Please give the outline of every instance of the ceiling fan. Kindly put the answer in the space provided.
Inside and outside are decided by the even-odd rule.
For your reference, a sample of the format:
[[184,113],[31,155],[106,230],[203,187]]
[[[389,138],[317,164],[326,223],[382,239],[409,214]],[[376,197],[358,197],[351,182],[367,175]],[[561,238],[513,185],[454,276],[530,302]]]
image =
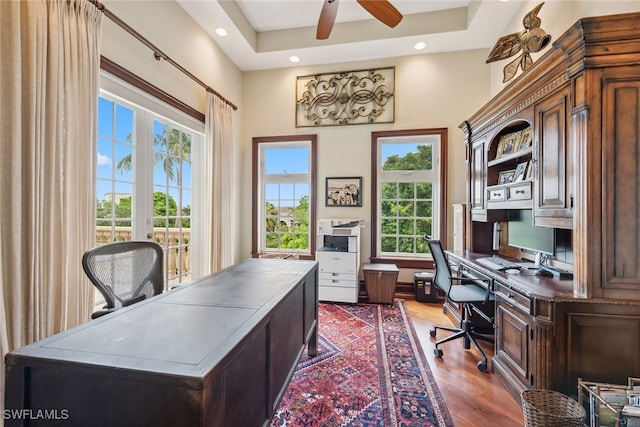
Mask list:
[[[389,0],[356,0],[364,9],[381,22],[392,28],[396,26],[403,18],[402,14],[391,4]],[[316,39],[323,40],[328,38],[334,25],[338,7],[338,0],[324,0],[324,2],[317,25]]]

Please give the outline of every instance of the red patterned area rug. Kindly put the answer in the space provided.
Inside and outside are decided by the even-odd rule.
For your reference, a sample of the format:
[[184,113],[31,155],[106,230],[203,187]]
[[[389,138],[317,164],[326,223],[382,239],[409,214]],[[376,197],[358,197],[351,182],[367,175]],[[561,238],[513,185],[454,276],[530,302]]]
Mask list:
[[355,305],[320,303],[318,349],[317,357],[309,358],[307,354],[303,355],[280,405],[272,420],[271,426],[335,427],[340,426],[434,426],[445,427],[454,426],[451,417],[421,348],[403,299],[395,299],[393,306],[362,304]]

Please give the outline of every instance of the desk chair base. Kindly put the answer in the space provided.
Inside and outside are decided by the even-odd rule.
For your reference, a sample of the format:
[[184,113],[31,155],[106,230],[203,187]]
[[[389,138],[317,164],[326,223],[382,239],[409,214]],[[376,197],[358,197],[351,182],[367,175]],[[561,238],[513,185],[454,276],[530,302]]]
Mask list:
[[[465,349],[471,349],[471,342],[482,356],[482,360],[477,363],[477,367],[481,372],[486,373],[488,370],[488,358],[477,342],[477,340],[480,340],[488,342],[494,342],[493,336],[484,335],[474,331],[470,321],[465,318],[461,323],[461,327],[434,326],[430,331],[430,336],[435,338],[438,329],[453,332],[453,334],[436,342],[434,350],[434,355],[437,357],[442,357],[443,353],[442,349],[439,348],[439,345],[459,338],[463,338],[463,345]],[[469,307],[465,307],[465,311],[467,311]]]

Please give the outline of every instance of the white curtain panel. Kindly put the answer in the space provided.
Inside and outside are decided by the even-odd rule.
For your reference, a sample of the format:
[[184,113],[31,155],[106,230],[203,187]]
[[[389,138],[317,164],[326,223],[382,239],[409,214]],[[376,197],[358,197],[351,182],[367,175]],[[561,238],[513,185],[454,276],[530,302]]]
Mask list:
[[202,234],[198,233],[205,240],[198,247],[204,250],[203,264],[204,268],[203,274],[214,272],[233,264],[235,249],[235,238],[234,233],[235,227],[234,196],[235,184],[233,180],[233,168],[234,160],[233,151],[232,107],[212,93],[207,91],[205,119],[205,142],[203,196],[203,227]]
[[87,0],[31,0],[27,1],[0,1],[0,163],[0,186],[3,200],[0,204],[0,339],[1,361],[0,410],[4,402],[4,356],[7,352],[84,322],[91,316],[93,289],[82,270],[81,256],[95,241],[95,145],[102,13]]

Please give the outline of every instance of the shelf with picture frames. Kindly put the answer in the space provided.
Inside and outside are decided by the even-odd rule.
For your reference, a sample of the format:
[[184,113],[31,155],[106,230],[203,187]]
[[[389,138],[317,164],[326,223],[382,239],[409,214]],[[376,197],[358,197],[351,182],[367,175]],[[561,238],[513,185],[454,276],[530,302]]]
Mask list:
[[487,209],[526,209],[532,207],[532,127],[525,121],[519,121],[504,128],[493,138],[489,146],[487,168]]

